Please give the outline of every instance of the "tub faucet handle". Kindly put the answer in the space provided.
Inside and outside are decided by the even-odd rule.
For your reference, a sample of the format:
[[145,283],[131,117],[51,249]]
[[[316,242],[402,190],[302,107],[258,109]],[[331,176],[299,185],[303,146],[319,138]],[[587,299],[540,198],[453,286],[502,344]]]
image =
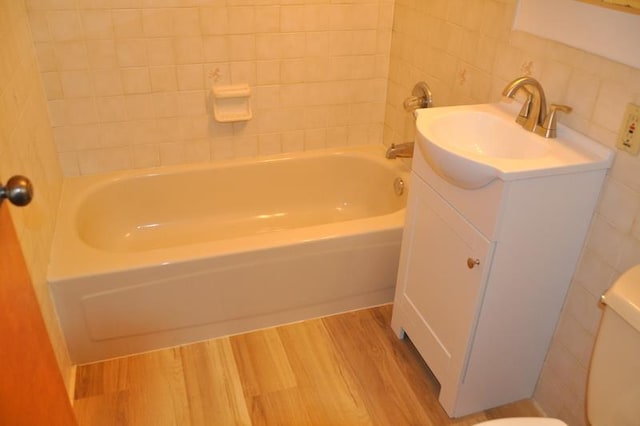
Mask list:
[[427,83],[423,81],[419,81],[414,87],[411,93],[412,96],[405,99],[403,103],[404,109],[408,112],[412,112],[418,109],[424,108],[428,108],[432,106],[432,94],[430,89]]

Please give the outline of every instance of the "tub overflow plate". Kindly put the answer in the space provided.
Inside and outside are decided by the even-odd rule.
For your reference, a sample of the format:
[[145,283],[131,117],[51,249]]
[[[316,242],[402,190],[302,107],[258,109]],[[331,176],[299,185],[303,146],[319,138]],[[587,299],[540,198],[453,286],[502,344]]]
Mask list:
[[397,177],[394,181],[394,191],[396,195],[401,196],[404,192],[405,188],[405,184],[403,180],[404,179]]

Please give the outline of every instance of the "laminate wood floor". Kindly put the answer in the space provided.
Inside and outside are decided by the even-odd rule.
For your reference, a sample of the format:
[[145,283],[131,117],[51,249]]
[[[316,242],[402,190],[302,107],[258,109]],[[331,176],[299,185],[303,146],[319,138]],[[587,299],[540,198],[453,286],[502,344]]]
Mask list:
[[449,419],[437,401],[438,384],[409,341],[397,339],[390,327],[392,305],[377,307],[148,353],[78,367],[74,409],[80,425],[96,426],[119,425],[318,425],[322,426],[381,425],[471,425],[487,419],[514,416],[537,416],[538,412],[531,401],[523,401],[454,420]]

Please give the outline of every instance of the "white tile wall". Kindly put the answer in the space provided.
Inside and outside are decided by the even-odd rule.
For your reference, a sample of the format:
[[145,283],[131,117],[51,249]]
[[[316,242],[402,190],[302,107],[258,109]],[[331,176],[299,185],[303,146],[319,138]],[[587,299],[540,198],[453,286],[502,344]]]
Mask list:
[[[329,146],[381,142],[393,5],[392,0],[321,0],[310,2],[302,0],[185,0],[165,1],[83,0],[79,1],[27,0],[30,22],[64,173],[72,175],[207,159],[262,155],[298,149],[314,149]],[[209,90],[214,84],[248,83],[253,91],[254,120],[249,123],[229,126],[214,123],[208,104]],[[291,132],[298,132],[295,143],[281,143]]]
[[[384,135],[385,144],[412,140],[414,129],[413,119],[402,109],[402,101],[410,92],[415,82],[426,79],[433,91],[435,106],[498,101],[502,89],[509,80],[524,74],[532,75],[541,81],[550,101],[571,105],[574,109],[572,114],[559,117],[561,121],[607,146],[613,147],[626,105],[630,102],[640,104],[640,69],[633,68],[557,43],[510,30],[516,0],[397,0],[395,6],[394,35],[391,46],[391,58]],[[549,415],[561,418],[572,426],[585,425],[585,392],[588,365],[601,311],[598,305],[599,297],[625,269],[640,262],[640,159],[620,151],[606,181],[592,226],[535,394],[535,399]]]

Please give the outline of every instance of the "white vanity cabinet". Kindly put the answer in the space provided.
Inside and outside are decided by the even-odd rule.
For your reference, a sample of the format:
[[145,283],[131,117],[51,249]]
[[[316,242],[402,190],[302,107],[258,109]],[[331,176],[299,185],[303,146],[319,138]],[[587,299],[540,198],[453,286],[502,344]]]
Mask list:
[[463,189],[451,184],[434,172],[416,149],[413,162],[409,198],[391,326],[399,337],[408,335],[441,385],[439,401],[451,417],[457,417],[532,396],[568,288],[587,232],[606,170],[599,170],[509,181],[495,180],[487,186],[475,190]]
[[460,374],[469,339],[485,284],[494,245],[478,231],[421,179],[413,177],[403,242],[403,255],[410,255],[409,259],[402,258],[399,281],[403,286],[402,298],[396,300],[397,309],[406,309],[416,314],[407,317],[403,325],[437,377],[456,376]]

